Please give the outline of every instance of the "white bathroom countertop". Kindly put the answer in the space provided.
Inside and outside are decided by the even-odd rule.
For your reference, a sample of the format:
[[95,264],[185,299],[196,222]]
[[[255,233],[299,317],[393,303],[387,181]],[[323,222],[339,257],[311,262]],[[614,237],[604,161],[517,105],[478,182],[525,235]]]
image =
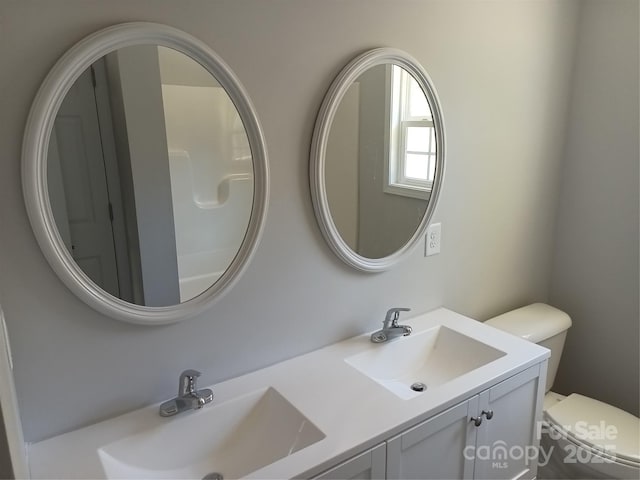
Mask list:
[[[305,478],[312,477],[335,465],[480,392],[488,387],[547,359],[549,350],[446,309],[441,308],[412,318],[403,318],[403,323],[411,325],[415,334],[439,325],[443,325],[505,353],[502,357],[410,399],[402,399],[349,365],[344,359],[369,349],[384,349],[386,345],[370,343],[369,334],[364,334],[212,386],[215,396],[213,402],[222,402],[268,387],[274,388],[325,434],[325,438],[250,474],[247,478]],[[100,448],[147,428],[151,425],[177,421],[184,415],[198,415],[200,411],[187,412],[168,419],[158,416],[159,403],[27,446],[31,478],[107,478],[98,454]]]

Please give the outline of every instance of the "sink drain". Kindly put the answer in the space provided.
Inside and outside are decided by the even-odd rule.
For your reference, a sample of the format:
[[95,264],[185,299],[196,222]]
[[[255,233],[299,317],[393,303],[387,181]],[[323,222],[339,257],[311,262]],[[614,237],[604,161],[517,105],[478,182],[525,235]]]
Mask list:
[[204,480],[223,480],[223,478],[224,478],[222,474],[217,472],[213,472],[208,474],[207,474],[201,479]]
[[410,388],[415,391],[418,392],[424,392],[427,388],[427,387],[424,383],[420,382],[416,382],[412,384]]

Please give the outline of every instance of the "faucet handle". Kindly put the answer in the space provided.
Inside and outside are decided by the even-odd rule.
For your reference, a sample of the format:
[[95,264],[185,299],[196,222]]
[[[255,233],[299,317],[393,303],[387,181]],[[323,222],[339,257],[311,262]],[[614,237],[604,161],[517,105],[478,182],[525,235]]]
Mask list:
[[388,310],[385,317],[384,324],[386,328],[390,325],[394,327],[397,326],[397,322],[399,318],[400,312],[407,312],[411,310],[410,308],[399,307],[395,307]]
[[197,379],[201,374],[201,372],[191,369],[183,371],[180,375],[179,380],[179,390],[178,395],[182,396],[196,392],[196,385]]
[[183,371],[180,376],[183,377],[191,377],[196,378],[200,376],[201,374],[202,373],[198,371],[193,369],[188,369],[184,371]]

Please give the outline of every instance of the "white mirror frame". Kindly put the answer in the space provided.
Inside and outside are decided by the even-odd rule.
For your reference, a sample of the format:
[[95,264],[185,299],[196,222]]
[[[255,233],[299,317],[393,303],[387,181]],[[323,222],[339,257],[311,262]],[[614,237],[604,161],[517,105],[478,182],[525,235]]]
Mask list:
[[[263,133],[254,108],[245,89],[227,64],[204,43],[182,31],[165,25],[142,22],[133,22],[111,26],[84,38],[61,57],[46,77],[35,98],[28,117],[23,143],[22,166],[23,193],[30,222],[38,243],[47,261],[64,284],[83,301],[96,310],[113,318],[135,324],[158,325],[173,323],[194,316],[207,308],[235,283],[248,264],[259,242],[265,221],[268,201],[268,174],[267,153]],[[107,293],[93,282],[78,266],[66,248],[56,226],[49,199],[47,181],[47,155],[49,142],[56,115],[65,96],[78,77],[93,63],[105,55],[119,48],[143,44],[164,46],[181,52],[196,61],[212,74],[227,93],[235,106],[244,125],[251,149],[254,174],[253,205],[245,237],[235,257],[228,268],[215,284],[201,294],[181,304],[163,307],[147,307],[126,302]]]
[[[331,85],[323,101],[318,114],[313,134],[310,156],[310,185],[313,207],[323,236],[335,254],[348,265],[365,272],[378,272],[387,270],[396,264],[410,252],[420,241],[425,233],[437,204],[445,169],[445,129],[439,100],[431,79],[421,65],[412,57],[401,50],[390,48],[378,48],[366,52],[353,60],[340,72]],[[332,218],[327,197],[325,180],[326,152],[331,126],[342,99],[353,82],[368,69],[381,64],[392,64],[400,66],[413,76],[424,92],[432,111],[436,136],[436,171],[430,198],[424,215],[412,237],[399,249],[386,257],[378,258],[367,258],[356,253],[342,238]]]

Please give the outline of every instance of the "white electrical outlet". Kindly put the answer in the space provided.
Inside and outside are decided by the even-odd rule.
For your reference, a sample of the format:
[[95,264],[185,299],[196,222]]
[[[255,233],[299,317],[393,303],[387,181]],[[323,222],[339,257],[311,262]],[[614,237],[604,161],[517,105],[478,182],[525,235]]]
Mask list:
[[441,223],[436,223],[430,225],[427,230],[425,242],[425,256],[429,256],[439,254],[441,249]]

